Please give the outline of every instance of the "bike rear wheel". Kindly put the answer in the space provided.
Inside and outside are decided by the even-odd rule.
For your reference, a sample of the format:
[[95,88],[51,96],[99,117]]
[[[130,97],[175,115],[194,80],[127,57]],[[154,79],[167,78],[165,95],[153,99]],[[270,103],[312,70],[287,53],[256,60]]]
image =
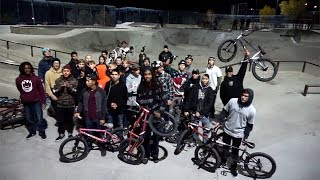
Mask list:
[[177,122],[173,116],[169,113],[165,111],[161,113],[161,117],[159,118],[154,118],[154,115],[152,114],[151,113],[148,121],[148,123],[152,131],[159,136],[168,137],[172,136],[173,134],[177,132],[178,123]]
[[216,150],[210,147],[210,148],[206,145],[201,145],[196,148],[194,153],[195,157],[195,163],[201,168],[209,172],[215,172],[216,169],[220,166],[221,160],[220,156],[219,155]]
[[244,165],[245,170],[254,178],[264,179],[269,178],[273,175],[276,170],[276,163],[274,159],[269,155],[261,152],[257,152],[251,154],[246,157]]
[[236,56],[238,47],[236,41],[231,39],[224,41],[219,45],[217,53],[219,60],[223,62],[229,62]]
[[59,148],[60,161],[63,162],[67,162],[67,163],[80,161],[81,160],[87,157],[89,150],[87,142],[82,138],[78,136],[76,136],[68,138],[62,142]]
[[255,78],[260,81],[265,82],[269,81],[275,78],[276,74],[277,74],[278,68],[276,64],[272,60],[268,59],[259,59],[253,63],[252,69],[252,73]]
[[189,143],[187,142],[193,139],[191,130],[187,129],[188,130],[183,131],[179,137],[177,141],[177,145],[175,150],[174,153],[176,155],[180,154],[183,151],[184,147]]
[[136,165],[141,164],[142,161],[145,156],[145,149],[137,139],[126,139],[122,141],[120,145],[118,158],[124,162],[129,164]]

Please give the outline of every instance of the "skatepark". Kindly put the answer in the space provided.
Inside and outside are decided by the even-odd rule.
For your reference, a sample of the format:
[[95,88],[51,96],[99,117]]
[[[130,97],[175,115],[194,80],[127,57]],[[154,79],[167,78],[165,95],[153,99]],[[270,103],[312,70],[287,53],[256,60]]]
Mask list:
[[[320,33],[315,31],[302,32],[295,36],[287,36],[283,30],[265,30],[256,31],[246,38],[255,46],[260,45],[267,51],[266,57],[279,62],[279,70],[276,78],[269,82],[261,82],[256,80],[250,71],[246,73],[244,86],[253,89],[255,93],[253,104],[257,110],[257,117],[249,139],[256,144],[255,149],[249,149],[249,152],[263,152],[272,156],[278,165],[275,174],[269,179],[280,180],[286,179],[295,180],[315,180],[320,176],[318,165],[320,148],[318,141],[320,134],[320,94],[312,94],[302,95],[305,85],[320,84],[320,67],[307,63],[304,68],[304,61],[320,65]],[[177,66],[177,61],[190,54],[194,57],[193,66],[200,69],[205,69],[208,56],[217,57],[217,48],[222,41],[228,38],[236,38],[241,31],[215,31],[198,28],[175,25],[162,29],[154,29],[152,25],[129,24],[124,23],[113,28],[89,27],[68,27],[40,26],[20,27],[0,26],[0,39],[9,41],[9,50],[5,41],[0,41],[0,96],[7,96],[18,99],[19,94],[15,87],[15,79],[19,74],[17,65],[26,60],[31,61],[36,66],[42,57],[41,49],[35,47],[47,47],[54,50],[66,52],[77,51],[81,59],[87,54],[91,54],[96,61],[101,51],[106,49],[110,50],[115,48],[118,40],[127,42],[135,47],[137,54],[142,47],[146,45],[146,55],[154,61],[162,50],[164,45],[168,45],[171,52],[179,56],[172,66]],[[190,159],[194,156],[194,148],[186,150],[177,156],[173,154],[175,146],[164,141],[159,144],[166,149],[168,156],[163,160],[156,164],[152,162],[135,166],[126,164],[117,158],[118,153],[107,152],[106,157],[101,157],[99,151],[91,151],[86,159],[79,162],[69,164],[60,162],[58,150],[61,142],[55,142],[57,128],[54,124],[55,120],[45,114],[48,124],[47,134],[48,138],[44,141],[38,136],[28,141],[24,139],[28,131],[23,127],[0,131],[0,180],[63,179],[108,179],[117,180],[136,179],[143,180],[178,179],[221,180],[234,179],[229,172],[226,177],[220,173],[225,169],[219,169],[213,174],[197,168]],[[217,65],[221,67],[238,62],[242,59],[242,48],[239,47],[237,57],[227,64],[217,60]],[[61,59],[62,64],[68,63],[70,55],[57,51],[57,57]],[[223,107],[219,97],[215,105],[218,114]],[[309,93],[320,93],[320,89],[316,87],[309,87]],[[33,58],[31,55],[30,46],[16,44],[11,41],[33,46]],[[236,179],[251,179],[239,174]],[[238,71],[239,65],[234,65],[234,72]],[[160,156],[164,153],[160,151]]]

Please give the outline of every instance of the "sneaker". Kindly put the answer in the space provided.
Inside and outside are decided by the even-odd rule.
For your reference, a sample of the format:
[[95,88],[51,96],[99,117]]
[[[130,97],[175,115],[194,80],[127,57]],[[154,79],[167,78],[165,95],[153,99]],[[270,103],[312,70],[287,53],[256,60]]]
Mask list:
[[30,133],[26,138],[27,140],[32,139],[30,138],[36,135],[37,134],[34,134]]
[[47,137],[44,131],[43,133],[39,133],[39,136],[43,139],[41,140],[45,140]]
[[148,158],[143,158],[142,162],[143,164],[147,164],[148,162]]
[[64,138],[65,135],[64,134],[60,134],[55,140],[57,142]]
[[153,157],[153,161],[154,163],[158,163],[160,161],[158,157]]
[[237,174],[237,170],[232,170],[230,171],[232,176],[235,177],[237,177],[238,173]]

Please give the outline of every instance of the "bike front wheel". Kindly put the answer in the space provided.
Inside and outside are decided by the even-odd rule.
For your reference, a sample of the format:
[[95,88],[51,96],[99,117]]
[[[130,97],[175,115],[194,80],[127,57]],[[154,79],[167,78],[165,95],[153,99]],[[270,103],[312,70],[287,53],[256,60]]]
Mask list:
[[87,157],[89,150],[87,142],[82,138],[78,136],[76,136],[68,138],[62,142],[59,148],[60,161],[69,163],[72,162],[76,162],[81,160]]
[[175,150],[174,153],[176,155],[180,154],[183,151],[184,147],[189,143],[187,142],[193,140],[192,134],[191,130],[187,129],[188,130],[183,131],[179,137],[177,141],[177,145]]
[[176,133],[177,132],[178,124],[174,117],[168,112],[165,111],[161,113],[161,117],[159,118],[155,118],[153,114],[150,114],[150,116],[148,122],[149,125],[152,131],[156,134],[163,137],[169,137]]
[[206,145],[200,145],[202,146],[197,146],[194,153],[195,157],[195,163],[201,168],[209,172],[215,172],[216,169],[220,166],[221,160],[220,156],[219,155],[216,150]]
[[118,158],[124,162],[129,164],[136,165],[141,164],[142,161],[145,156],[145,149],[137,139],[126,139],[122,141],[120,145]]
[[260,81],[265,82],[269,81],[275,78],[276,75],[278,71],[278,68],[274,61],[273,61],[269,59],[257,59],[253,64],[252,69],[252,73],[255,78]]
[[257,153],[253,153],[247,156],[244,163],[244,167],[245,169],[249,174],[251,176],[254,178],[264,179],[269,178],[275,173],[276,169],[276,163],[274,159],[269,155],[261,152],[255,152]]
[[217,53],[219,60],[223,62],[229,62],[236,56],[238,47],[237,48],[237,44],[235,40],[230,39],[225,41],[224,41],[219,45]]

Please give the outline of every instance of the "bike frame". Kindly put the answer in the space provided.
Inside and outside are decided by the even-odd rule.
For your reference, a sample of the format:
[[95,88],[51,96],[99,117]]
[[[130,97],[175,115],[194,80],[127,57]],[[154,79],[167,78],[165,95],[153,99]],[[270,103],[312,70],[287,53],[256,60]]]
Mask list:
[[199,135],[206,140],[208,140],[208,136],[207,138],[204,134],[197,130],[199,128],[207,130],[211,130],[205,127],[195,123],[189,122],[188,125],[189,128],[191,128],[191,130],[195,133]]
[[238,148],[231,145],[225,143],[221,141],[214,140],[214,143],[222,145],[228,146],[232,148],[234,148],[240,150],[242,152],[241,155],[237,156],[239,157],[239,161],[242,162],[244,162],[244,155],[246,155],[246,156],[250,154],[249,152],[248,154],[247,147],[248,146],[244,145],[246,147],[242,148],[238,147],[240,148]]
[[235,39],[237,40],[234,45],[237,43],[238,40],[243,48],[243,49],[247,49],[246,48],[244,44],[243,41],[256,51],[258,51],[258,49],[257,49],[252,45],[251,44],[251,43],[247,41],[244,37],[249,35],[253,33],[254,32],[256,31],[253,31],[248,34],[244,34],[242,31],[241,34]]
[[[147,119],[149,116],[150,111],[148,109],[141,107],[140,108],[140,114],[136,121],[135,122],[133,127],[129,133],[129,139],[131,144],[132,139],[138,138],[137,139],[141,140],[136,142],[130,147],[129,151],[131,154],[135,148],[136,147],[141,146],[144,141],[144,139],[140,137],[145,133],[147,124]],[[141,121],[143,121],[142,130],[143,131],[139,134],[135,134],[134,132],[136,128],[140,125]]]
[[[106,129],[107,130],[96,129],[80,128],[79,129],[79,134],[82,134],[87,136],[91,138],[101,142],[103,143],[108,142],[108,139],[105,137],[110,136],[112,139],[112,134]],[[98,137],[88,133],[89,132],[98,132],[103,133],[103,137],[101,138]]]

